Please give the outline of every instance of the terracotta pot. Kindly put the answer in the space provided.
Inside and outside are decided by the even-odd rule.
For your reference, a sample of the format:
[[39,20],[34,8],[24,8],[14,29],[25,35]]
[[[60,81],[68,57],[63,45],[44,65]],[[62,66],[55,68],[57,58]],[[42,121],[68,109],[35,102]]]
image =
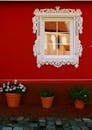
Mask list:
[[54,96],[50,97],[41,97],[42,106],[43,108],[47,108],[48,109],[52,107],[52,103],[53,103]]
[[8,107],[14,107],[12,108],[17,107],[18,107],[20,103],[21,95],[22,94],[10,93],[6,93],[5,96],[6,94],[6,98]]
[[75,108],[80,109],[84,109],[85,105],[85,103],[83,101],[79,100],[75,100],[75,103],[74,101]]

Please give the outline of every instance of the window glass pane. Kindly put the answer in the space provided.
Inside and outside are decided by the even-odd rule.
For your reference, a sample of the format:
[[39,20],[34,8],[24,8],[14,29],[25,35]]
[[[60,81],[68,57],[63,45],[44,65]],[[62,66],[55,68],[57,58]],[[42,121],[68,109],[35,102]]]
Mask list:
[[45,21],[45,47],[44,54],[47,55],[69,55],[70,53],[70,22],[68,21],[64,22],[66,21]]

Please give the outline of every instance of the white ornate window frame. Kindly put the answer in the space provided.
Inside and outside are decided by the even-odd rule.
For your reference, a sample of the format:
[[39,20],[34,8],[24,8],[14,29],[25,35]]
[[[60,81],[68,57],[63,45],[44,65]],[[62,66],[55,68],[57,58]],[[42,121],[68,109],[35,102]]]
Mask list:
[[[82,47],[81,42],[79,39],[79,33],[82,33],[82,28],[83,18],[81,17],[82,13],[80,9],[60,9],[60,7],[55,7],[55,9],[35,9],[34,12],[34,16],[32,20],[33,20],[33,33],[36,33],[36,38],[34,46],[33,44],[33,48],[34,56],[38,57],[37,58],[37,67],[39,67],[40,69],[41,65],[47,64],[45,65],[49,65],[48,64],[55,66],[56,67],[60,67],[65,64],[70,65],[70,64],[75,66],[77,68],[79,65],[79,58],[82,54],[82,49],[83,51]],[[44,24],[43,25],[44,21],[43,18],[47,18],[45,17],[51,18],[55,17],[60,18],[67,18],[71,19],[72,17],[72,25],[73,23],[72,27],[73,27],[71,31],[72,33],[72,43],[70,43],[71,45],[70,51],[70,55],[64,55],[66,56],[59,55],[55,56],[57,55],[45,55],[43,51],[44,45],[44,38],[43,34]]]

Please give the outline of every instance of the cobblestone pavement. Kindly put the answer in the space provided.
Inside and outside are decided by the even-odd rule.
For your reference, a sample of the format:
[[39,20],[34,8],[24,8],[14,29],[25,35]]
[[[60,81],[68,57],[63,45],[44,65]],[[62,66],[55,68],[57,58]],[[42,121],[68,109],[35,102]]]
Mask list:
[[0,117],[0,130],[92,130],[92,119],[90,118],[76,118],[72,119],[66,118],[54,118],[56,117],[39,118],[34,119],[22,117],[9,117],[3,118],[5,117]]

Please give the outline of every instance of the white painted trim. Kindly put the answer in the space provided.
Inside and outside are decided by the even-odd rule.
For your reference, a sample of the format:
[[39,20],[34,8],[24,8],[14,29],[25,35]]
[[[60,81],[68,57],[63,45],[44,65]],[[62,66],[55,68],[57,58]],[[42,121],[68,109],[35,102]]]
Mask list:
[[[35,55],[37,59],[37,67],[39,68],[43,65],[52,65],[57,68],[62,66],[65,65],[73,65],[77,68],[79,65],[79,58],[82,54],[82,50],[83,50],[80,39],[79,38],[79,34],[82,33],[82,26],[83,18],[81,17],[82,13],[80,9],[62,9],[58,6],[57,6],[53,9],[54,8],[36,9],[34,11],[34,16],[32,20],[33,20],[33,33],[36,33],[36,39],[33,48],[34,57]],[[44,32],[45,28],[44,23],[48,20],[43,20],[47,18],[51,21],[53,21],[53,19],[64,19],[65,22],[66,20],[70,21],[72,25],[69,27],[71,27],[70,32],[70,41],[71,39],[70,48],[70,55],[45,55],[44,52],[43,47],[44,49],[45,43]]]

